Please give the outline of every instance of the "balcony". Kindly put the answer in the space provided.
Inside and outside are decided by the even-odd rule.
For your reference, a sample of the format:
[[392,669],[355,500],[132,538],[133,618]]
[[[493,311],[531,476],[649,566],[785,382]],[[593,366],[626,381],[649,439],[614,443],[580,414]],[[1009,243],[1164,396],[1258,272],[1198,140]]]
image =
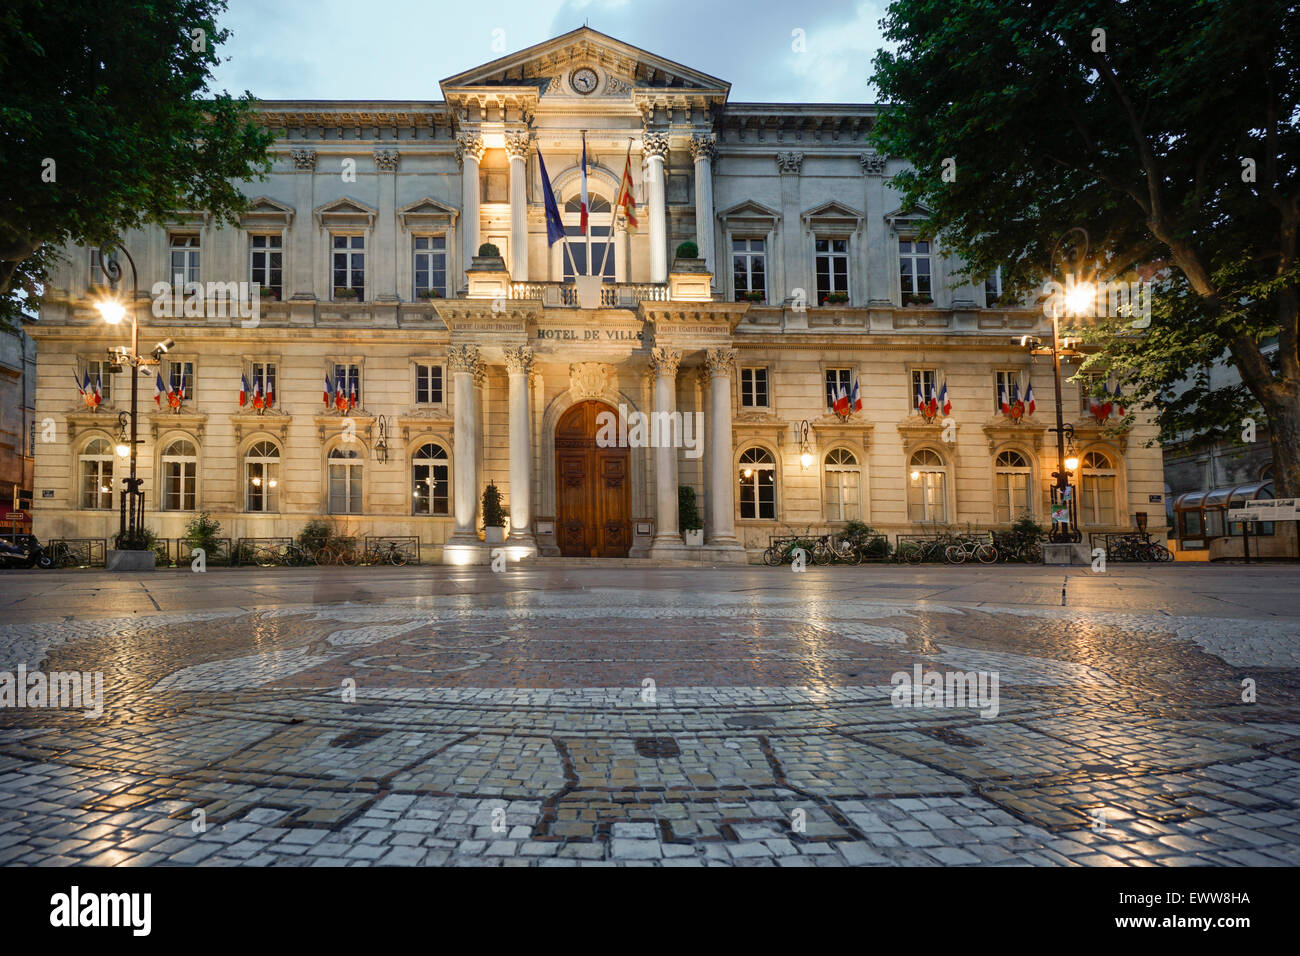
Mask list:
[[[634,309],[642,301],[670,301],[669,283],[603,283],[600,287],[599,307]],[[509,300],[538,300],[545,308],[578,308],[580,304],[577,285],[573,283],[553,282],[511,282],[509,286]]]

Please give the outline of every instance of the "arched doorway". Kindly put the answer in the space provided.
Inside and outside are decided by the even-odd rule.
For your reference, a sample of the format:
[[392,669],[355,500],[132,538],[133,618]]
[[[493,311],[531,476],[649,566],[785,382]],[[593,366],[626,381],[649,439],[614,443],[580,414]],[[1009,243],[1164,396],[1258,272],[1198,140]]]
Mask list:
[[555,432],[557,527],[558,544],[562,555],[588,557],[626,557],[629,552],[631,536],[630,513],[629,449],[625,447],[601,447],[597,445],[598,416],[603,412],[617,414],[609,405],[598,401],[583,401],[567,410],[557,424]]

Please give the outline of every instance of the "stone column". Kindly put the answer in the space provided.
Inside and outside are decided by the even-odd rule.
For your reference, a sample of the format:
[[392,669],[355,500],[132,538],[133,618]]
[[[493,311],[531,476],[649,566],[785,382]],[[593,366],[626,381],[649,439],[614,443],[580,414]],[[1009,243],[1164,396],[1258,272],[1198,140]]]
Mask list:
[[509,389],[509,502],[511,529],[509,543],[513,546],[523,546],[535,554],[536,548],[531,526],[531,472],[532,454],[530,436],[531,418],[530,411],[529,380],[534,354],[529,346],[505,348],[505,361],[508,373]]
[[509,194],[511,225],[511,261],[509,265],[512,281],[527,282],[529,277],[528,260],[528,209],[526,165],[530,147],[529,133],[525,132],[506,133],[505,146],[509,159]]
[[476,523],[477,485],[477,444],[475,379],[480,368],[478,347],[462,345],[449,347],[447,364],[453,375],[454,387],[454,479],[453,483],[455,530],[452,542],[478,544]]
[[[658,447],[654,449],[656,500],[656,531],[651,548],[651,557],[669,556],[685,548],[678,525],[678,450],[674,447]],[[676,405],[676,378],[682,352],[663,348],[653,348],[650,355],[650,365],[655,374],[654,401],[654,414],[672,414]]]
[[396,206],[397,172],[400,156],[396,149],[376,149],[373,153],[377,174],[390,174],[381,181],[379,188],[379,213],[375,229],[376,247],[372,254],[378,268],[375,273],[375,300],[381,302],[398,302],[396,270],[397,256],[397,229]]
[[735,373],[736,350],[727,348],[707,350],[705,357],[705,370],[709,383],[709,411],[712,421],[710,432],[711,446],[709,453],[710,499],[711,505],[708,522],[709,546],[728,551],[738,551],[743,561],[743,549],[735,534],[735,477],[732,460],[732,397],[731,380]]
[[867,306],[882,307],[892,306],[892,285],[889,263],[889,243],[884,220],[884,187],[886,156],[875,152],[860,154],[859,159],[864,171],[866,181],[864,242],[867,249]]
[[614,243],[615,259],[615,283],[629,283],[628,270],[628,235],[625,223],[620,220],[615,225]]
[[712,162],[716,152],[716,137],[713,133],[691,137],[690,146],[694,162],[695,186],[696,241],[699,248],[700,256],[706,260],[708,271],[716,276],[714,245],[714,211],[712,175]]
[[645,132],[643,139],[643,150],[647,166],[646,187],[647,202],[649,210],[650,280],[653,284],[667,282],[668,265],[666,208],[664,166],[668,151],[668,134],[657,132]]
[[457,141],[457,159],[461,166],[462,184],[462,250],[462,270],[468,269],[472,258],[476,255],[480,244],[480,221],[479,200],[480,196],[479,163],[486,149],[483,137],[477,133],[461,133]]
[[292,268],[292,283],[286,283],[292,290],[292,298],[302,300],[314,300],[314,270],[315,262],[314,239],[317,228],[314,215],[314,175],[316,152],[311,149],[292,149],[291,156],[295,169],[296,220],[293,229]]
[[[776,155],[780,181],[782,246],[783,298],[790,299],[796,288],[804,290],[805,305],[811,307],[816,305],[815,275],[806,267],[813,250],[805,248],[800,211],[800,176],[804,155],[798,152],[783,152]],[[806,328],[806,313],[798,316]]]

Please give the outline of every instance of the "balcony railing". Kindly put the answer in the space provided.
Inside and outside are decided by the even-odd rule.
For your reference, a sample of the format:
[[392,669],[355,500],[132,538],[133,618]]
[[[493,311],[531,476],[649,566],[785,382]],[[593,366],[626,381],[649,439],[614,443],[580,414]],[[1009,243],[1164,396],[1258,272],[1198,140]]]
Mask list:
[[[608,308],[635,308],[641,301],[669,301],[669,287],[667,283],[604,283],[600,291],[600,306]],[[517,300],[539,300],[544,307],[579,307],[578,290],[573,283],[550,282],[515,282],[510,284],[510,298]]]

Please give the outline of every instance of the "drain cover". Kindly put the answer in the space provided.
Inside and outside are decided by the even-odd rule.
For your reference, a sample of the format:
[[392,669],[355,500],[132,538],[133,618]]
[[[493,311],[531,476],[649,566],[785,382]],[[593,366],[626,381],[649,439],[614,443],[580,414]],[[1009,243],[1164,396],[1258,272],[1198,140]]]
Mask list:
[[681,751],[675,740],[670,737],[641,737],[635,739],[635,748],[638,755],[642,757],[659,759],[664,758],[674,758],[680,756]]

